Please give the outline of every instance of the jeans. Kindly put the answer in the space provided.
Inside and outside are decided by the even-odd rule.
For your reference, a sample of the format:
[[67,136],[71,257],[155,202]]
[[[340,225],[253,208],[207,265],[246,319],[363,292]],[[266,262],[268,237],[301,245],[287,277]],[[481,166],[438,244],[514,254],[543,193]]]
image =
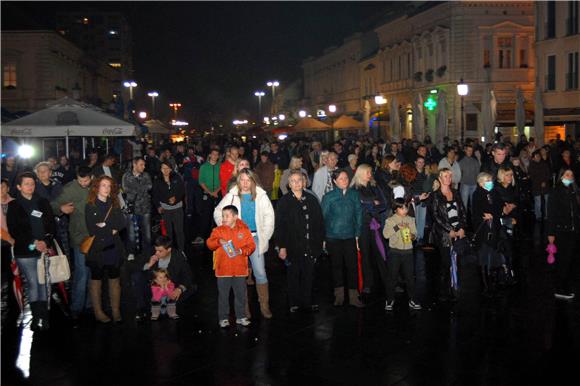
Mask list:
[[[534,208],[535,216],[537,220],[541,220],[542,218],[547,219],[548,213],[547,214],[548,202],[548,194],[543,194],[538,195],[534,195]],[[542,195],[544,199],[544,216],[542,216]]]
[[45,302],[47,301],[47,297],[46,288],[44,284],[39,284],[38,280],[37,267],[38,257],[33,257],[29,258],[15,258],[20,271],[26,278],[28,298],[28,302],[31,303],[40,301]]
[[90,270],[86,265],[86,256],[80,252],[80,247],[73,247],[74,259],[74,270],[72,286],[72,294],[71,311],[74,315],[78,315],[83,312],[86,304],[88,279],[89,278]]
[[460,191],[461,198],[463,203],[466,210],[466,211],[470,210],[471,206],[470,204],[471,198],[473,194],[476,189],[477,185],[475,185],[461,184]]
[[331,259],[331,264],[334,288],[344,287],[343,273],[346,268],[346,282],[348,286],[348,289],[358,289],[358,268],[356,242],[355,238],[341,240],[339,239],[327,239],[326,246]]
[[265,267],[265,260],[264,255],[259,253],[259,243],[257,235],[253,236],[255,244],[256,244],[256,248],[250,257],[251,266],[253,271],[255,278],[257,284],[267,284],[268,282]]
[[184,227],[184,212],[183,208],[176,208],[178,209],[166,210],[162,213],[162,218],[165,222],[167,236],[173,240],[173,244],[177,246],[180,251],[185,252]]
[[219,320],[227,320],[229,315],[229,299],[230,289],[233,289],[234,293],[234,302],[236,318],[240,319],[246,317],[245,313],[246,295],[246,277],[217,277],[218,295],[218,314]]
[[427,207],[423,205],[419,204],[420,205],[416,205],[415,210],[416,219],[417,237],[418,240],[422,240],[424,237],[424,231],[426,224]]
[[[151,248],[151,215],[149,212],[148,214],[140,215],[133,214],[127,215],[127,219],[128,241],[128,253],[132,253],[134,254],[139,250],[143,252],[149,253],[149,249]],[[134,224],[133,217],[135,217],[139,227],[138,231],[139,231],[140,246],[136,245],[136,237],[135,228]]]

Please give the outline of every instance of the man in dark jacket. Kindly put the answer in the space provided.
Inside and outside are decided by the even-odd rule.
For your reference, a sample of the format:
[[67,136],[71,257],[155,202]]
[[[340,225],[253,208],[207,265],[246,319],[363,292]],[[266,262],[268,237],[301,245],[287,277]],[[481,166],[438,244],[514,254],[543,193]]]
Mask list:
[[[532,194],[534,197],[534,208],[536,220],[540,221],[543,219],[547,219],[547,211],[551,176],[551,172],[549,164],[546,161],[542,160],[540,150],[536,150],[533,154],[528,168],[528,172],[532,187]],[[544,214],[542,217],[542,198],[544,203]]]
[[492,157],[488,160],[486,162],[482,162],[481,172],[485,172],[491,175],[494,179],[497,178],[497,173],[501,166],[509,167],[511,166],[507,157],[507,151],[506,147],[501,143],[497,143],[492,148]]

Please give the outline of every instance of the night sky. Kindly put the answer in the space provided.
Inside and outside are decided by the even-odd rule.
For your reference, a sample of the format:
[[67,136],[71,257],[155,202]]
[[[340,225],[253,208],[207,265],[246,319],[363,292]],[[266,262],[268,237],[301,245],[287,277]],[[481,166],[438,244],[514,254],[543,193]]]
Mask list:
[[205,126],[209,119],[227,122],[245,112],[254,117],[257,103],[254,91],[260,89],[267,91],[266,80],[277,79],[284,85],[301,78],[301,61],[310,56],[320,55],[325,47],[340,44],[343,38],[355,32],[366,29],[394,5],[387,3],[313,2],[276,2],[230,3],[218,2],[206,3],[196,2],[72,3],[44,2],[40,3],[2,2],[2,29],[54,28],[54,13],[63,9],[90,9],[122,11],[127,18],[133,32],[135,80],[140,84],[136,94],[137,108],[150,108],[150,101],[145,92],[154,89],[159,91],[158,106],[168,109],[168,102],[178,101],[184,105],[182,117]]

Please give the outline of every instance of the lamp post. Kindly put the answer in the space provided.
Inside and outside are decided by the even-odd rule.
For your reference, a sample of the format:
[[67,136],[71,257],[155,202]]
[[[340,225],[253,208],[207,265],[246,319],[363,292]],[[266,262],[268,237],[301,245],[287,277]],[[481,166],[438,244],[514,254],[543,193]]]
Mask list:
[[174,120],[177,120],[177,112],[181,107],[182,106],[181,103],[170,103],[169,106],[173,109],[174,113]]
[[261,99],[265,94],[265,92],[263,91],[257,91],[253,94],[258,97],[258,115],[256,123],[260,121],[261,114]]
[[464,83],[463,78],[461,78],[459,83],[457,85],[457,92],[461,97],[461,144],[465,143],[464,142],[465,129],[464,108],[464,97],[468,94],[469,90],[468,85]]
[[124,87],[129,88],[130,98],[131,101],[133,98],[133,88],[136,87],[137,87],[137,83],[135,81],[131,80],[132,81],[125,81],[124,83]]
[[148,93],[148,96],[151,97],[152,101],[152,118],[154,118],[156,114],[155,113],[155,98],[159,96],[159,93],[156,91],[152,91]]
[[281,84],[276,80],[272,81],[269,81],[265,84],[268,84],[266,85],[272,88],[272,110],[271,112],[274,116],[276,112],[275,105],[275,88],[279,86]]
[[298,113],[299,117],[301,118],[305,118],[307,114],[308,113],[304,110],[300,110]]
[[379,94],[374,97],[375,102],[378,107],[377,122],[377,138],[380,134],[380,122],[381,116],[380,118],[381,112],[381,106],[385,104],[388,101],[383,96]]

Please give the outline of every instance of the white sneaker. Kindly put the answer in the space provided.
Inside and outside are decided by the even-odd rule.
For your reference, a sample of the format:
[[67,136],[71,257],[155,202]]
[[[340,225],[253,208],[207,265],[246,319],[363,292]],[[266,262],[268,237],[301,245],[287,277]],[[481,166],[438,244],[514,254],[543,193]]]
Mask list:
[[127,258],[128,261],[132,261],[136,259],[135,258],[134,254],[129,254]]
[[240,318],[236,319],[236,324],[244,326],[246,326],[250,325],[251,321],[247,319],[249,318],[243,317],[245,318]]
[[387,301],[389,300],[386,301],[385,310],[390,311],[394,310],[393,309],[394,301]]
[[408,304],[411,309],[416,310],[421,310],[422,308],[422,306],[421,305],[416,303],[412,300],[409,300]]
[[574,299],[575,295],[574,293],[555,293],[554,295],[557,299],[568,300]]
[[221,328],[225,328],[230,326],[229,320],[225,319],[220,321],[219,320],[219,325]]
[[197,238],[192,241],[192,244],[202,244],[204,243],[204,239],[198,236]]

